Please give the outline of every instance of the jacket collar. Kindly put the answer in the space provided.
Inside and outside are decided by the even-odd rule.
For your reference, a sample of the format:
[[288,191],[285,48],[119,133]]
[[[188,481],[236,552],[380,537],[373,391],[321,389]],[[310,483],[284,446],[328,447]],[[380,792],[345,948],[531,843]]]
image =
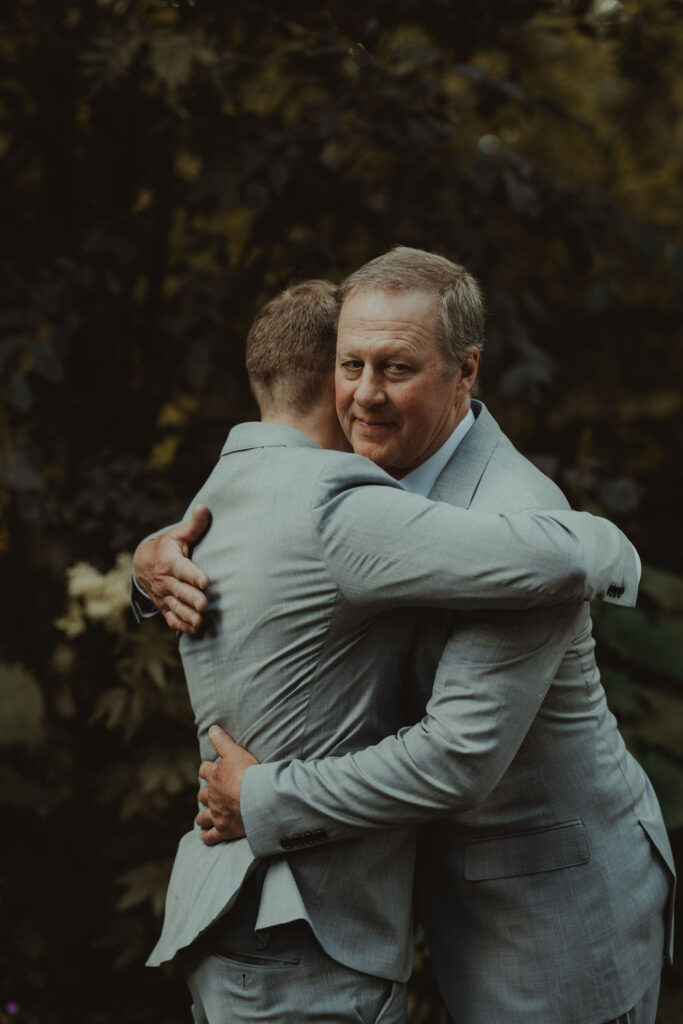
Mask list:
[[476,419],[437,479],[430,493],[430,498],[466,508],[470,506],[480,480],[502,435],[497,423],[481,402],[472,400],[472,410]]
[[308,447],[316,449],[321,447],[310,436],[294,428],[280,424],[257,422],[246,422],[237,425],[231,429],[221,453],[222,456],[235,452],[268,447]]

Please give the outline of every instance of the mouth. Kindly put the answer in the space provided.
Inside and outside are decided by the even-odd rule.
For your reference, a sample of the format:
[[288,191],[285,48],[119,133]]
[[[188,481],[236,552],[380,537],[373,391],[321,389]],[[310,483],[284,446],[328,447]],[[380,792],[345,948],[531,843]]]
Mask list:
[[395,425],[390,421],[375,421],[362,418],[356,416],[353,419],[353,424],[357,426],[364,432],[373,433],[388,429]]

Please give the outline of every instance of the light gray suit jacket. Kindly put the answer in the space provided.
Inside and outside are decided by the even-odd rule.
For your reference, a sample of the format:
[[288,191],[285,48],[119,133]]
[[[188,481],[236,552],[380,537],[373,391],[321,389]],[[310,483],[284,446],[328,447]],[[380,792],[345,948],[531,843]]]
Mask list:
[[[633,601],[636,589],[632,550],[619,531],[606,522],[578,513],[479,517],[405,492],[365,458],[324,451],[304,434],[286,427],[254,423],[234,428],[212,475],[195,499],[211,507],[214,524],[193,555],[212,577],[206,625],[201,636],[181,638],[180,649],[198,729],[201,758],[216,757],[206,735],[216,721],[263,761],[341,755],[370,745],[401,725],[400,680],[410,647],[409,606],[439,604],[450,608],[527,606],[564,599],[579,601],[594,591],[624,591],[622,601]],[[292,857],[284,852],[320,843],[326,837],[323,827],[278,836],[276,854],[265,877],[258,922],[260,928],[299,918],[308,920],[326,950],[341,963],[385,978],[406,979],[411,967],[411,896],[415,834],[409,829],[384,829],[321,849],[303,849]],[[207,848],[194,830],[181,839],[168,892],[163,932],[149,962],[157,965],[190,943],[232,905],[255,860],[247,840]]]
[[[249,843],[259,857],[277,852],[281,837],[295,831],[324,830],[331,842],[375,834],[372,830],[442,818],[421,830],[417,879],[422,917],[443,996],[458,1024],[529,1024],[599,1024],[629,1010],[661,971],[667,925],[670,953],[673,861],[657,801],[647,777],[625,748],[607,705],[595,662],[587,607],[580,602],[567,607],[525,612],[420,613],[413,678],[416,694],[429,704],[423,721],[374,747],[335,759],[248,768],[242,790],[242,811]],[[436,483],[432,497],[463,507],[486,511],[567,506],[559,490],[515,450],[480,403],[474,403],[478,418]]]

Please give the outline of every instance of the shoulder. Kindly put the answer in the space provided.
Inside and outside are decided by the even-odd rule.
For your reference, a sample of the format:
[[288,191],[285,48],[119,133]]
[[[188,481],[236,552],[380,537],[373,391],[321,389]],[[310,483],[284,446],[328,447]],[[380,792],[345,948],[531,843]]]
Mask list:
[[206,503],[215,515],[224,512],[232,514],[259,507],[277,518],[283,518],[292,508],[299,517],[305,509],[314,510],[324,506],[329,507],[335,499],[357,488],[375,485],[402,489],[390,476],[362,456],[305,446],[283,446],[254,447],[253,449],[223,454],[191,504]]
[[568,509],[569,505],[565,496],[559,487],[530,461],[519,452],[505,435],[501,434],[483,473],[473,498],[471,507],[484,511],[498,511],[503,509],[512,512],[530,508]]
[[319,448],[289,445],[262,445],[222,453],[212,470],[192,500],[190,508],[199,503],[207,504],[214,515],[239,511],[260,506],[273,511],[273,505],[284,508],[290,501],[305,507],[316,491],[319,477],[332,453]]
[[318,464],[319,468],[317,476],[315,494],[317,499],[327,500],[336,493],[363,486],[380,486],[394,488],[404,493],[399,483],[367,458],[356,454],[326,451],[321,453],[322,457]]

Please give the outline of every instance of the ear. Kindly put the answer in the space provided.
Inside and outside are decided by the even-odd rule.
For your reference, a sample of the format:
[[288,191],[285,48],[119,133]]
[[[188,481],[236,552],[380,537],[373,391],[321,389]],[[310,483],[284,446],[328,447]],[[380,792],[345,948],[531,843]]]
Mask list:
[[459,368],[459,382],[463,389],[467,391],[471,391],[475,384],[479,365],[480,353],[478,348],[473,348],[471,352],[464,358]]

